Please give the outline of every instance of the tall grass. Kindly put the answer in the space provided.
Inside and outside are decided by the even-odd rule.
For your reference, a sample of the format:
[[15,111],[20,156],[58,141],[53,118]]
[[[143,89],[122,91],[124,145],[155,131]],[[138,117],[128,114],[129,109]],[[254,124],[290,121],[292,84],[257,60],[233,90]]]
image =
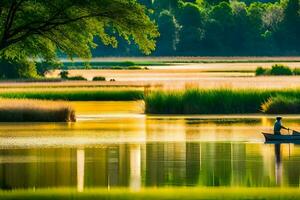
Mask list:
[[270,97],[266,102],[262,104],[262,110],[264,113],[271,114],[286,114],[284,113],[293,114],[299,114],[300,112],[300,100],[299,98],[291,97],[279,96],[275,96],[277,97]]
[[200,199],[198,200],[223,199],[227,200],[232,199],[248,200],[253,199],[266,199],[270,200],[277,199],[275,200],[282,199],[286,200],[293,199],[300,199],[300,190],[297,188],[246,188],[215,187],[217,188],[208,187],[206,188],[193,187],[186,188],[172,187],[170,188],[154,188],[142,189],[138,191],[134,191],[127,189],[113,189],[109,190],[105,189],[87,189],[82,192],[77,192],[73,189],[48,189],[28,190],[6,191],[0,191],[0,200],[41,200],[39,199],[47,200],[67,200],[71,199],[84,200],[96,200],[100,199],[119,200],[154,200],[152,199],[161,200],[183,200],[187,199],[192,200]]
[[57,100],[83,101],[121,101],[138,100],[143,99],[143,91],[134,89],[126,89],[92,88],[74,88],[76,89],[68,88],[46,88],[42,89],[21,89],[17,90],[11,89],[2,90],[0,93],[0,98],[29,99]]
[[45,101],[37,100],[13,99],[0,99],[0,122],[71,122],[76,121],[75,115],[75,111],[69,106],[62,102]]
[[295,98],[300,99],[300,90],[270,90],[248,89],[235,89],[237,90],[229,89],[188,89],[183,91],[153,91],[148,93],[145,97],[145,112],[151,114],[232,114],[255,113],[261,112],[261,105],[267,101],[271,97],[279,95],[284,96],[287,98]]

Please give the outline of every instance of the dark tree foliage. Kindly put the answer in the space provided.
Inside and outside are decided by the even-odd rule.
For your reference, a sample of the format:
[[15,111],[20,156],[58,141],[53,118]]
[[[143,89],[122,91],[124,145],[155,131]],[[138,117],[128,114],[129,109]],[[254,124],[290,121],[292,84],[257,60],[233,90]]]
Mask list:
[[284,10],[284,16],[281,29],[283,35],[287,36],[282,40],[286,43],[284,43],[284,48],[289,50],[292,51],[298,48],[299,48],[300,42],[300,7],[299,0],[289,0]]
[[222,54],[223,52],[232,51],[232,46],[234,42],[234,35],[233,31],[234,25],[234,20],[232,8],[230,6],[227,2],[221,2],[221,3],[213,7],[209,14],[209,22],[207,23],[208,27],[207,37],[209,42],[206,43],[209,48],[211,43],[214,45],[211,52],[212,54],[214,50],[218,54]]
[[[234,56],[245,55],[251,56],[270,55],[300,55],[300,11],[299,0],[243,0],[241,1],[235,0],[155,0],[149,5],[153,11],[151,18],[157,22],[161,35],[154,55],[222,55]],[[120,56],[125,54],[133,56],[140,55],[136,50],[135,46],[127,47],[123,49],[115,50],[114,54],[106,54],[106,49],[95,52],[94,56],[105,55]],[[177,38],[174,49],[174,38]],[[176,21],[177,25],[172,23]]]
[[145,6],[149,9],[149,8],[153,8],[152,0],[139,0],[139,4],[140,3]]
[[156,10],[165,10],[165,9],[169,10],[173,10],[178,9],[179,5],[179,2],[181,1],[175,0],[154,0],[153,3],[153,8]]
[[[190,3],[186,3],[182,5],[180,14],[178,15],[179,22],[182,26],[182,27],[179,33],[180,34],[179,36],[178,51],[182,52],[184,55],[188,55],[188,54],[192,55],[199,50],[199,46],[201,42],[204,37],[205,33],[204,26],[205,19],[205,15],[204,13],[198,5]],[[195,45],[195,44],[199,44],[199,45]]]
[[222,2],[229,2],[229,0],[206,0],[207,3],[211,5],[216,5]]
[[161,34],[157,41],[157,50],[155,51],[155,55],[165,55],[175,54],[177,44],[178,40],[178,31],[180,27],[179,27],[178,23],[175,18],[170,12],[170,11],[165,10],[160,13],[160,15],[157,21],[158,22],[159,30]]

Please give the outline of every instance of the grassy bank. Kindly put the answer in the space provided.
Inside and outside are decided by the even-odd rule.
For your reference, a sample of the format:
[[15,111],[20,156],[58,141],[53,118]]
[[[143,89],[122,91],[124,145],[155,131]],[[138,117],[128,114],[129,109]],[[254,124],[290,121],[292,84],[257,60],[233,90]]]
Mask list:
[[33,190],[2,191],[0,191],[0,200],[28,200],[43,199],[59,200],[63,199],[66,200],[70,199],[85,200],[101,199],[120,200],[150,200],[154,199],[159,200],[180,200],[187,199],[191,200],[202,199],[239,199],[243,200],[256,199],[270,199],[268,200],[279,199],[285,200],[294,199],[300,199],[300,190],[297,188],[221,188],[211,188],[177,188],[143,189],[137,192],[126,189],[113,189],[109,190],[103,189],[88,189],[83,192],[77,192],[73,189],[46,189],[33,191]]
[[[279,95],[284,97],[287,99],[291,98],[296,99],[300,99],[300,90],[293,89],[285,90],[270,90],[248,89],[235,89],[237,90],[229,89],[188,89],[183,91],[153,91],[148,93],[145,97],[145,112],[151,114],[233,114],[256,113],[262,112],[262,105],[270,99]],[[288,109],[285,114],[289,114]],[[275,111],[272,113],[276,113],[276,109]]]
[[54,100],[58,100],[81,101],[121,101],[138,100],[143,99],[143,90],[131,89],[125,89],[119,88],[121,89],[99,88],[86,88],[46,88],[34,89],[30,88],[22,89],[5,89],[1,90],[0,94],[0,98],[27,99],[33,99]]
[[5,88],[0,91],[0,98],[11,99],[29,99],[52,100],[87,101],[120,101],[145,100],[145,113],[150,114],[241,114],[254,113],[283,114],[295,114],[300,113],[300,89],[213,89],[204,89],[168,90],[162,90],[158,89],[151,91],[146,91],[146,96],[143,89],[109,88],[95,88],[76,87],[72,88]]
[[76,121],[75,116],[75,111],[69,106],[62,102],[44,101],[39,100],[11,99],[0,99],[0,122],[69,122]]

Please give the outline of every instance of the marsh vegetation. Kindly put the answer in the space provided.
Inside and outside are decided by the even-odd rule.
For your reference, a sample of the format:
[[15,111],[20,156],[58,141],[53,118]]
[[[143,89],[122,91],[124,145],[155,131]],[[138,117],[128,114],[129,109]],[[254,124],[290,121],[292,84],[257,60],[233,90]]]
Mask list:
[[255,72],[255,75],[258,76],[285,76],[298,75],[300,74],[300,70],[299,68],[291,69],[290,67],[280,64],[276,64],[272,66],[271,69],[260,67],[257,68]]
[[300,98],[298,97],[299,98],[292,96],[287,96],[277,95],[279,96],[271,97],[266,101],[262,104],[261,109],[262,107],[262,112],[269,114],[300,114]]
[[[145,96],[145,112],[151,114],[241,114],[267,112],[276,113],[276,109],[273,107],[275,102],[278,104],[278,99],[272,99],[272,97],[281,96],[285,98],[280,98],[280,102],[285,102],[285,107],[283,108],[277,107],[279,113],[281,113],[284,108],[286,113],[298,113],[300,109],[294,110],[294,105],[300,100],[300,90],[294,89],[279,90],[261,89],[186,89],[188,90],[166,91],[161,90],[148,92]],[[291,109],[286,109],[288,106]],[[271,104],[272,106],[272,112],[271,109]]]
[[75,110],[70,106],[66,103],[62,102],[44,101],[39,100],[17,99],[0,99],[0,122],[72,122],[76,121]]
[[81,101],[127,101],[138,100],[143,99],[143,90],[139,89],[122,88],[94,87],[86,88],[88,87],[74,87],[70,88],[66,87],[50,88],[44,87],[46,88],[38,88],[40,89],[34,88],[10,88],[2,89],[0,93],[0,98],[22,99],[26,98],[27,99],[33,99],[56,100]]
[[196,87],[193,85],[186,85],[186,89],[164,89],[161,87],[147,87],[143,88],[133,87],[79,87],[75,85],[74,87],[15,87],[2,88],[0,95],[1,98],[12,99],[30,99],[53,100],[80,101],[131,101],[144,100],[145,104],[145,113],[150,114],[237,114],[260,113],[268,113],[277,114],[281,113],[292,114],[300,112],[298,107],[300,96],[300,90],[296,88],[294,89],[279,89],[229,88],[219,88],[211,89]]

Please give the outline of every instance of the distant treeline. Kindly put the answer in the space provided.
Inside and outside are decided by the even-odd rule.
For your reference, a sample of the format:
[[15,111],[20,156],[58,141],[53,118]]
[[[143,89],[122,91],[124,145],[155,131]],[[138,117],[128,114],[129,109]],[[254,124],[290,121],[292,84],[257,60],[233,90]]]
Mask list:
[[[262,2],[250,0],[242,1],[196,0],[139,0],[140,3],[145,5],[149,10],[149,15],[158,25],[161,35],[157,42],[157,47],[153,55],[160,56],[172,56],[227,55],[300,55],[300,4],[298,0],[266,1]],[[129,45],[125,41],[120,39],[119,48],[115,49],[101,45],[93,51],[94,56],[136,56],[141,55],[138,50],[133,44]]]

